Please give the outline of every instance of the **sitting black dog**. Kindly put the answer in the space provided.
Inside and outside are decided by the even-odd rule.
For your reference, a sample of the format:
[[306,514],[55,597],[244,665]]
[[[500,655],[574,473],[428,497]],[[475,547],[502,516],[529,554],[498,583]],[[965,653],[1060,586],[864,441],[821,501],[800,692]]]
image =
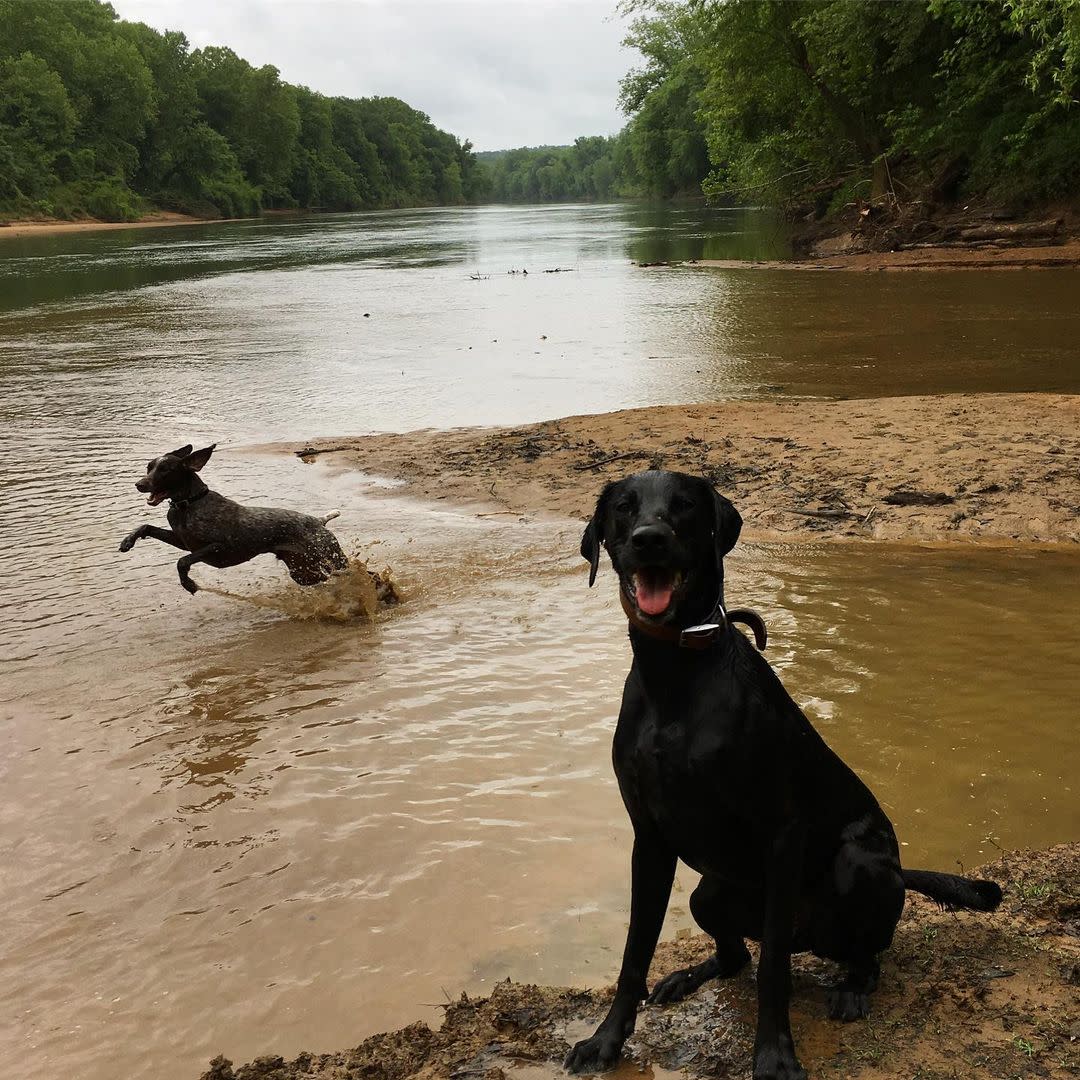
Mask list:
[[149,461],[146,476],[135,483],[137,490],[148,494],[147,503],[154,507],[167,498],[170,502],[167,518],[172,531],[145,524],[130,532],[120,544],[120,552],[129,551],[139,539],[150,537],[189,552],[176,562],[181,586],[193,595],[199,589],[188,573],[192,565],[201,562],[219,568],[235,566],[264,553],[272,553],[284,562],[296,584],[311,585],[325,581],[333,572],[347,568],[347,560],[335,536],[324,526],[336,513],[320,518],[278,508],[246,507],[208,488],[198,475],[212,455],[215,445],[193,452],[190,444]]
[[733,976],[751,961],[744,938],[761,942],[757,979],[759,1012],[753,1064],[754,1080],[799,1080],[806,1077],[795,1054],[789,1023],[790,954],[807,950],[845,965],[846,975],[828,994],[828,1015],[844,1021],[866,1016],[879,971],[879,954],[889,946],[909,888],[949,907],[991,912],[1002,899],[998,884],[946,874],[902,869],[894,829],[871,792],[824,742],[747,638],[732,628],[723,604],[723,558],[736,543],[742,524],[735,507],[704,479],[653,470],[606,486],[582,538],[581,553],[591,563],[590,586],[604,545],[618,574],[634,657],[625,688],[613,748],[614,769],[634,831],[630,925],[614,1001],[594,1035],[572,1047],[565,1064],[571,1072],[595,1072],[612,1066],[632,1031],[668,901],[678,858],[703,875],[689,903],[697,924],[715,939],[715,956],[700,965],[666,976],[647,999],[660,1004],[681,999],[710,979]]

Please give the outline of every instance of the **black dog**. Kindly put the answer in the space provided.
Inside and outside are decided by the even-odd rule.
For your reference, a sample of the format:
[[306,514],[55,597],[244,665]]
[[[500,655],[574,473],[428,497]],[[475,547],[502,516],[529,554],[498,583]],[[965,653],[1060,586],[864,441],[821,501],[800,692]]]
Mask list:
[[312,585],[326,580],[332,573],[348,566],[337,538],[324,526],[336,513],[321,519],[284,509],[245,507],[209,489],[197,474],[209,460],[215,445],[193,452],[190,444],[149,461],[146,476],[136,483],[137,490],[148,494],[147,503],[154,507],[165,499],[172,501],[167,516],[171,531],[144,524],[129,533],[120,544],[120,552],[129,551],[137,541],[149,536],[191,553],[176,562],[181,586],[194,595],[199,586],[188,576],[191,565],[202,562],[218,568],[235,566],[264,553],[272,553],[285,563],[293,580],[301,585]]
[[868,1016],[868,995],[876,988],[880,953],[890,945],[909,888],[952,908],[991,911],[1001,902],[998,884],[946,874],[902,869],[893,827],[867,787],[827,746],[744,635],[732,629],[723,605],[723,558],[736,542],[742,523],[736,509],[703,479],[670,472],[644,472],[605,487],[582,539],[581,553],[590,563],[593,584],[603,543],[618,574],[634,657],[625,688],[613,748],[614,769],[634,830],[630,924],[615,998],[594,1036],[575,1045],[565,1061],[571,1072],[594,1072],[612,1066],[632,1031],[679,859],[704,875],[689,902],[694,919],[717,943],[712,959],[661,979],[647,1000],[662,1003],[680,1000],[711,978],[731,977],[751,961],[744,938],[762,942],[757,977],[759,1015],[753,1063],[754,1080],[802,1080],[806,1074],[797,1061],[789,1024],[790,954],[807,950],[845,965],[846,975],[828,994],[828,1013],[839,1020]]

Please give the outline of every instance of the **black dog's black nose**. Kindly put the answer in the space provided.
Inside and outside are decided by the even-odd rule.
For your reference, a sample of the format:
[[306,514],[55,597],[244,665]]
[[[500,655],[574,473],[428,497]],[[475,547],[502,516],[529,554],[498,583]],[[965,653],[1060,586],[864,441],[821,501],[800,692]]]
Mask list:
[[136,489],[141,492],[147,492],[150,490],[148,482],[144,479],[136,482],[135,485]]
[[631,542],[635,551],[641,554],[654,553],[665,550],[672,535],[670,528],[660,525],[645,525],[635,528],[631,534]]

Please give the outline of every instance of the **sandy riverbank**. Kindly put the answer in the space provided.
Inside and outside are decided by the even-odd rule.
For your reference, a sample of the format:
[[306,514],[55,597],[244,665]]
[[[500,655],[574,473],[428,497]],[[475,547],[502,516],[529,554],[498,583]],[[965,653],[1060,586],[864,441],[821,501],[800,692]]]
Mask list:
[[[804,955],[794,958],[792,1026],[801,1059],[811,1076],[866,1080],[907,1077],[935,1080],[1041,1078],[1053,1080],[1077,1075],[1080,1056],[1080,844],[1063,844],[1043,852],[1011,852],[978,872],[1004,885],[1005,901],[995,914],[945,913],[920,898],[910,898],[891,949],[886,954],[870,1020],[843,1025],[824,1018],[824,986],[835,978],[835,967]],[[462,999],[447,1005],[438,1031],[422,1023],[367,1039],[356,1048],[327,1054],[302,1054],[290,1063],[273,1055],[235,1069],[224,1057],[216,1060],[201,1080],[410,1080],[544,1080],[564,1075],[558,1065],[571,1042],[588,1034],[603,1014],[612,992],[539,987],[505,982],[488,999]],[[678,1005],[644,1008],[627,1052],[632,1064],[607,1075],[626,1080],[651,1067],[653,1075],[748,1076],[756,1010],[752,972],[748,969],[727,983],[712,983]],[[650,979],[708,956],[710,940],[701,935],[660,945]]]
[[931,246],[894,251],[879,251],[840,252],[797,260],[756,261],[750,260],[714,260],[706,259],[658,264],[643,264],[647,266],[661,265],[666,268],[788,270],[809,271],[926,271],[1049,269],[1080,267],[1080,240],[1074,239],[1052,246],[969,247]]
[[550,513],[586,519],[604,482],[644,468],[662,467],[709,476],[743,513],[745,539],[776,540],[856,539],[931,542],[1080,544],[1080,396],[1043,394],[955,395],[839,401],[743,401],[645,408],[503,428],[469,428],[322,440],[290,447],[294,452],[404,481],[413,494],[475,503],[481,512]]
[[95,219],[86,219],[74,221],[64,221],[53,219],[12,221],[0,228],[0,239],[61,234],[124,230],[133,229],[214,224],[247,219],[209,219],[168,211],[159,211],[146,215],[135,222],[106,222]]

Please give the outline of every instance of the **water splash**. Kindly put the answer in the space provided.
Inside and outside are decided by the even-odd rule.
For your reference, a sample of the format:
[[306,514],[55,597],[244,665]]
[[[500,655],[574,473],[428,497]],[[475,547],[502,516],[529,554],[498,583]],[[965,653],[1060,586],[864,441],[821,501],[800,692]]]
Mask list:
[[199,590],[266,609],[275,610],[295,618],[343,622],[358,621],[374,622],[389,609],[403,602],[404,598],[401,587],[391,569],[386,567],[379,571],[370,570],[365,560],[353,556],[345,569],[333,574],[326,582],[313,586],[301,587],[287,581],[264,591],[249,593],[238,593],[214,586],[200,585]]

